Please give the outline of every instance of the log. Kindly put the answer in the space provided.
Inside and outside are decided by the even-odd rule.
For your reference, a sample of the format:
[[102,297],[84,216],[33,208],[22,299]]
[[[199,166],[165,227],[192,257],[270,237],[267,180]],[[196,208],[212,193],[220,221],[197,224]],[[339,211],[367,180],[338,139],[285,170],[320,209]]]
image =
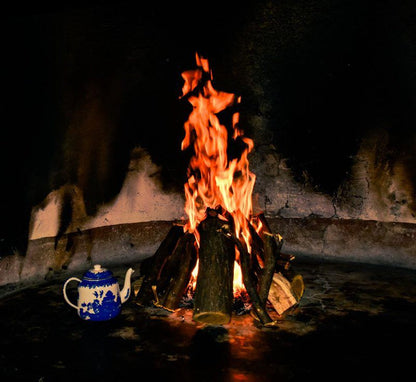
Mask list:
[[298,300],[292,290],[291,284],[280,272],[274,274],[268,297],[268,299],[276,311],[279,315],[283,314],[286,310],[298,303]]
[[302,275],[298,274],[294,276],[291,281],[291,289],[294,296],[298,302],[300,301],[303,295],[305,287],[304,282]]
[[263,307],[265,308],[270,288],[277,264],[279,258],[280,250],[283,244],[283,241],[279,235],[275,235],[268,232],[264,232],[263,236],[264,244],[264,266],[261,272],[259,279],[259,288],[258,286],[259,296]]
[[152,286],[156,285],[161,271],[166,260],[170,255],[176,246],[178,241],[184,234],[183,227],[179,225],[173,225],[153,256],[143,261],[140,271],[144,278],[141,286],[135,298],[135,302],[140,305],[145,305],[150,304],[154,297]]
[[199,262],[199,267],[195,292],[193,319],[198,322],[217,325],[227,324],[231,320],[233,296],[233,271],[235,252],[233,243],[224,236],[220,231],[224,224],[211,209],[207,214],[207,218],[201,222],[198,228],[200,235]]
[[183,255],[186,251],[186,246],[190,239],[193,239],[193,234],[187,233],[182,236],[178,240],[175,247],[171,253],[166,259],[162,267],[160,270],[156,286],[157,286],[157,290],[160,301],[163,301],[165,295],[170,285],[173,281],[182,265],[181,263]]
[[275,326],[275,323],[270,317],[262,303],[256,289],[256,284],[253,278],[252,272],[250,265],[250,255],[245,247],[237,237],[231,232],[223,229],[222,231],[225,236],[230,238],[237,248],[240,253],[240,262],[244,285],[249,296],[251,301],[255,316],[260,320],[263,325],[268,326]]
[[[283,274],[290,269],[291,263],[295,257],[292,255],[282,253],[279,249],[279,253],[276,264],[276,272],[282,272]],[[272,232],[264,213],[258,213],[254,218],[262,224],[262,230],[260,236],[262,238],[263,242],[267,241],[266,235]],[[278,241],[281,241],[280,245],[280,249],[282,248],[283,242],[280,237],[280,235],[275,235],[280,238]]]
[[251,245],[252,249],[251,253],[255,254],[259,257],[261,264],[264,260],[264,243],[262,238],[250,222],[248,222],[249,232],[250,230],[251,241]]
[[264,260],[265,262],[264,253],[264,245],[263,241],[252,226],[253,225],[249,224],[251,236],[251,250],[250,263],[250,267],[257,279],[260,277],[261,271],[264,266]]
[[195,235],[188,233],[180,239],[180,240],[171,257],[178,257],[178,260],[176,268],[167,267],[170,274],[169,283],[163,299],[162,300],[162,306],[169,311],[173,311],[177,309],[189,283],[191,273],[195,266],[197,257],[195,243]]
[[[251,239],[250,243],[251,247],[251,253],[257,256],[251,256],[252,268],[255,269],[259,264],[263,264],[264,257],[263,253],[264,247],[263,241],[260,235],[248,219],[246,221],[249,231]],[[230,223],[229,226],[229,230],[232,232],[236,231],[234,229],[233,218],[231,214],[227,212],[224,212],[223,215],[227,217]]]
[[263,225],[263,229],[262,232],[267,232],[271,233],[272,231],[272,230],[267,220],[265,214],[264,216],[264,212],[262,212],[258,214],[257,213],[256,217],[262,224]]

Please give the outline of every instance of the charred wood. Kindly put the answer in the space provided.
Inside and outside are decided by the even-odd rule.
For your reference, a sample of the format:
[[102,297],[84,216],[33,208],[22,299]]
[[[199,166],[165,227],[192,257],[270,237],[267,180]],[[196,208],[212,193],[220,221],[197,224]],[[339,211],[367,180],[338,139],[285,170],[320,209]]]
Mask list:
[[[192,271],[195,266],[197,257],[195,243],[195,238],[193,234],[187,233],[179,241],[172,255],[173,258],[178,258],[178,263],[175,269],[168,269],[170,272],[170,277],[168,285],[162,301],[162,304],[165,309],[173,311],[179,307],[179,304],[187,288]],[[175,265],[177,262],[173,262]]]
[[210,210],[205,220],[201,222],[198,229],[200,234],[199,263],[199,267],[194,300],[194,309],[193,318],[195,321],[212,324],[225,324],[230,321],[232,312],[233,292],[233,271],[235,252],[233,243],[224,236],[220,231],[225,222],[220,220],[212,210]]
[[272,231],[269,224],[268,223],[266,218],[264,214],[265,213],[260,213],[256,215],[255,218],[259,223],[259,224],[261,223],[263,227],[262,232],[266,232],[271,233]]
[[141,268],[141,273],[144,277],[142,284],[134,301],[140,305],[150,304],[154,297],[152,286],[157,285],[160,273],[166,260],[170,255],[176,246],[179,240],[184,234],[183,227],[179,225],[173,225],[153,256],[143,261]]
[[233,233],[228,230],[221,230],[225,236],[231,239],[231,240],[235,245],[240,253],[240,261],[241,269],[243,277],[243,281],[247,292],[250,298],[254,312],[262,324],[266,326],[270,326],[275,325],[273,321],[270,317],[262,303],[256,288],[256,284],[253,277],[252,272],[250,265],[250,255],[246,248],[241,242]]
[[159,299],[163,301],[169,287],[177,275],[178,270],[182,265],[182,257],[185,252],[187,244],[192,238],[194,235],[187,233],[182,235],[177,242],[175,247],[169,256],[165,260],[159,273],[157,284],[157,290],[159,297]]
[[259,286],[258,288],[260,300],[263,306],[265,308],[270,288],[277,264],[279,258],[280,250],[283,244],[283,240],[281,240],[280,236],[268,232],[264,232],[263,236],[264,240],[264,266],[261,272],[259,279]]
[[260,258],[260,262],[264,262],[264,243],[262,238],[250,222],[248,222],[249,232],[250,230],[252,253],[254,253]]

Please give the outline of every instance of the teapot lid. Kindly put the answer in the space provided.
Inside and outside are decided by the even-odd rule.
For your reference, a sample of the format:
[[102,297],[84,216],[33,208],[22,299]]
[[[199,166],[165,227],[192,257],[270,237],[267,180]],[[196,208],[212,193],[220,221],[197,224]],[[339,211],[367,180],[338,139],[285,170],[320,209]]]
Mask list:
[[85,273],[84,278],[90,280],[100,280],[107,279],[112,277],[112,272],[106,269],[107,268],[102,268],[100,264],[95,264],[94,267]]

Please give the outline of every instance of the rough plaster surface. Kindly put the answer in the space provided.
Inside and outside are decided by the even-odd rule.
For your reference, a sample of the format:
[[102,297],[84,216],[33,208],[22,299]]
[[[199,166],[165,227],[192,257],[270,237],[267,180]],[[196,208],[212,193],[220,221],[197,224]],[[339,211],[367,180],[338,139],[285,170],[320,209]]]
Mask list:
[[362,140],[359,150],[353,159],[352,167],[346,175],[343,183],[339,185],[337,192],[331,195],[321,192],[311,185],[306,174],[303,182],[295,181],[292,170],[279,152],[279,148],[267,142],[267,133],[264,137],[261,132],[265,130],[266,119],[256,118],[253,122],[259,135],[255,140],[259,144],[252,156],[250,163],[252,169],[257,176],[254,196],[256,209],[264,211],[270,216],[288,218],[302,218],[311,217],[371,220],[385,222],[416,223],[416,216],[414,212],[414,193],[401,162],[389,163],[380,154],[383,150],[387,137],[378,130]]
[[[406,182],[399,165],[394,168],[387,169],[377,162],[374,151],[376,146],[371,137],[363,143],[355,159],[351,172],[339,189],[336,195],[331,196],[313,189],[306,180],[303,184],[295,181],[291,170],[287,165],[285,159],[280,157],[277,148],[270,144],[260,146],[251,156],[251,169],[257,176],[253,195],[255,211],[265,211],[268,216],[287,218],[301,218],[312,217],[372,220],[386,222],[416,223],[416,218],[409,207],[412,200],[411,190],[405,186]],[[121,190],[115,200],[101,207],[95,216],[87,216],[82,194],[77,185],[67,185],[49,194],[41,205],[34,207],[31,222],[30,240],[56,236],[59,229],[62,201],[65,194],[70,194],[72,202],[72,220],[66,231],[71,232],[105,226],[150,221],[184,219],[185,215],[183,208],[184,199],[182,194],[164,192],[155,176],[159,168],[151,162],[149,155],[137,148],[133,156]],[[137,155],[138,150],[143,155]]]
[[45,237],[53,237],[58,234],[60,223],[60,215],[64,196],[70,193],[72,213],[72,219],[66,232],[82,231],[93,228],[121,224],[162,220],[172,220],[184,218],[184,199],[182,194],[164,192],[161,188],[156,175],[160,169],[151,161],[150,156],[140,148],[136,148],[133,152],[131,161],[120,194],[111,202],[101,206],[95,216],[87,216],[85,205],[82,193],[76,185],[67,185],[50,193],[42,204],[33,208],[29,238],[33,240]]
[[353,218],[383,221],[389,221],[415,223],[416,219],[414,212],[414,193],[403,165],[403,162],[399,160],[391,164],[379,154],[386,149],[387,134],[378,129],[377,133],[370,133],[361,143],[358,153],[354,158],[352,168],[345,181],[340,187],[336,199],[337,215],[342,218]]

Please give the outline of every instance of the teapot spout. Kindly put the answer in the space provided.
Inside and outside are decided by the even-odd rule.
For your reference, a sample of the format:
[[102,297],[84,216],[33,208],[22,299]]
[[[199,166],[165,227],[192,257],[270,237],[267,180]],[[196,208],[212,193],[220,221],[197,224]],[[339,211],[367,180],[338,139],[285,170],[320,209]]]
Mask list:
[[120,292],[121,303],[123,303],[127,301],[130,296],[131,292],[131,276],[134,271],[132,268],[129,268],[126,273],[125,278],[123,289]]

